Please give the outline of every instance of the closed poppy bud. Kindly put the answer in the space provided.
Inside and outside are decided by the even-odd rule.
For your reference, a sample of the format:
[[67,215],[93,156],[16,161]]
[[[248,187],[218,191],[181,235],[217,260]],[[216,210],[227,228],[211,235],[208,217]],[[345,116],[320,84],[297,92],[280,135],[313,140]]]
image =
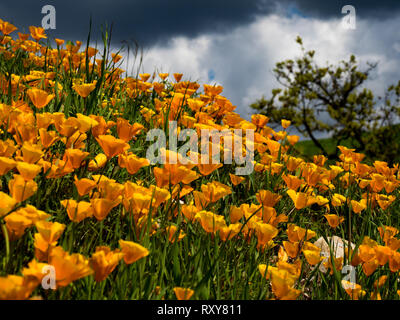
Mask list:
[[90,259],[90,265],[94,271],[94,275],[95,281],[99,282],[105,280],[109,274],[113,272],[116,267],[121,259],[123,258],[124,254],[118,250],[111,251],[109,247],[105,246],[97,247],[95,252]]
[[131,264],[142,258],[147,256],[149,254],[149,250],[140,245],[140,244],[130,241],[119,240],[119,243],[122,249],[122,251],[124,255],[124,260],[126,264]]
[[194,290],[186,288],[178,287],[176,287],[173,289],[176,296],[178,300],[189,300],[192,296],[194,294]]
[[34,180],[27,181],[20,175],[14,175],[13,179],[9,181],[9,186],[10,192],[12,196],[17,202],[21,202],[24,201],[33,195],[37,190],[37,184]]
[[340,206],[344,203],[346,202],[346,197],[345,197],[342,195],[335,193],[332,197],[332,198],[331,202],[333,206]]
[[17,168],[20,174],[26,181],[31,180],[33,180],[41,170],[43,168],[40,166],[35,164],[31,164],[24,162],[18,162],[17,164]]
[[33,88],[28,90],[27,93],[31,101],[36,108],[41,109],[45,107],[54,97],[56,95],[52,94],[49,94],[45,91],[37,88]]

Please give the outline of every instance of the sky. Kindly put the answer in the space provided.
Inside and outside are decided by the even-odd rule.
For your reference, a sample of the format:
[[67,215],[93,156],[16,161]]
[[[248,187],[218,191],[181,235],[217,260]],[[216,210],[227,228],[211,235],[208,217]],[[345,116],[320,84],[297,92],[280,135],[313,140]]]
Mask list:
[[[53,5],[56,10],[56,29],[47,31],[49,38],[61,38],[86,42],[90,18],[92,22],[92,39],[100,41],[101,27],[112,25],[112,46],[117,50],[128,43],[138,43],[143,53],[143,62],[139,71],[151,73],[155,71],[184,73],[184,80],[196,80],[202,83],[219,84],[224,87],[223,94],[237,107],[236,111],[248,120],[254,111],[249,108],[250,104],[262,96],[269,97],[273,88],[279,88],[272,71],[276,63],[283,60],[299,57],[301,52],[295,40],[298,35],[302,37],[306,50],[316,50],[316,59],[322,65],[329,63],[334,64],[354,53],[362,66],[368,62],[377,62],[378,66],[367,84],[377,95],[381,95],[388,86],[400,81],[400,0],[387,1],[365,0],[349,1],[285,0],[222,0],[183,1],[179,0],[133,0],[44,1],[19,0],[0,3],[1,18],[14,24],[23,32],[31,25],[40,26],[43,17],[42,10],[43,5]],[[352,5],[355,9],[356,25],[354,30],[344,28],[342,22],[344,16],[341,9],[346,5]],[[139,66],[130,64],[128,70]]]

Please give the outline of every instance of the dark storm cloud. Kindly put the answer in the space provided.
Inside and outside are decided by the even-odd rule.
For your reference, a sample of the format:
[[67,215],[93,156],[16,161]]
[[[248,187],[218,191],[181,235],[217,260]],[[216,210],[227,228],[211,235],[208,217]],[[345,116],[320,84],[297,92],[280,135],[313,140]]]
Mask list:
[[310,17],[328,18],[341,16],[341,8],[348,3],[355,6],[358,17],[368,18],[381,17],[398,14],[400,6],[400,1],[396,0],[354,0],[336,1],[306,0],[217,0],[190,1],[186,0],[135,0],[131,1],[115,0],[58,1],[40,0],[17,0],[0,3],[0,17],[17,25],[21,31],[27,32],[29,25],[40,25],[43,15],[40,9],[47,4],[54,5],[56,9],[56,30],[48,30],[47,34],[51,37],[63,37],[67,39],[85,41],[89,28],[89,18],[92,17],[93,22],[94,38],[100,39],[101,25],[113,23],[113,36],[114,44],[118,44],[123,40],[137,40],[141,46],[150,46],[157,43],[166,44],[173,36],[182,36],[193,37],[202,34],[220,32],[228,32],[238,26],[250,24],[257,16],[271,13],[288,14],[295,12]]
[[355,7],[357,16],[360,18],[369,19],[380,19],[389,17],[398,14],[400,10],[400,1],[396,0],[337,0],[333,1],[309,0],[301,0],[293,1],[289,0],[287,1],[283,1],[285,4],[290,3],[294,5],[305,15],[320,18],[328,18],[341,16],[340,15],[342,7],[346,5],[351,5]]
[[41,11],[42,6],[49,4],[56,7],[56,30],[46,32],[50,35],[71,39],[84,40],[89,28],[89,18],[92,17],[93,23],[93,29],[97,31],[97,39],[99,34],[100,26],[106,22],[109,26],[113,22],[113,38],[116,42],[123,40],[136,40],[142,45],[150,45],[159,42],[167,42],[171,37],[181,35],[191,37],[210,32],[225,32],[240,25],[249,23],[258,15],[273,11],[276,4],[272,1],[263,2],[256,0],[245,0],[215,1],[211,0],[195,1],[164,0],[136,1],[124,1],[120,0],[106,1],[102,0],[90,1],[34,1],[21,0],[6,2],[0,5],[1,17],[15,24],[23,30],[27,31],[29,25],[40,25],[43,15]]

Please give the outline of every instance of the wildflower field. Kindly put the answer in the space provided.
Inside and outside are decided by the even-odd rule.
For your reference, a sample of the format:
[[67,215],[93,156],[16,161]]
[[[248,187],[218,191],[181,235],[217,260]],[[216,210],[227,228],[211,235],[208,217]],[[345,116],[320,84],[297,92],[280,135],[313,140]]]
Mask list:
[[[121,67],[124,57],[111,51],[106,33],[102,50],[55,38],[56,47],[51,47],[42,28],[30,26],[30,34],[21,34],[13,24],[0,20],[0,223],[0,299],[343,299],[399,299],[398,278],[400,267],[400,237],[399,168],[380,161],[365,163],[363,154],[340,145],[340,160],[332,163],[323,156],[314,156],[313,162],[304,161],[294,148],[300,137],[286,133],[291,119],[282,119],[282,131],[275,131],[268,126],[268,115],[254,114],[249,122],[235,112],[235,108],[223,92],[223,86],[203,85],[189,81],[181,74],[141,74],[129,78]],[[229,132],[226,139],[197,141],[199,152],[189,151],[191,159],[203,158],[203,149],[217,150],[221,161],[184,161],[177,150],[187,141],[170,142],[186,129],[192,129],[200,136],[204,129]],[[167,164],[152,163],[146,155],[153,142],[146,138],[151,129],[160,129],[166,136],[167,148],[159,149]],[[236,174],[239,163],[224,161],[234,150],[244,157],[252,152],[253,157],[251,173],[243,175]],[[253,132],[253,138],[234,139],[238,129]],[[171,123],[178,125],[171,131]]]

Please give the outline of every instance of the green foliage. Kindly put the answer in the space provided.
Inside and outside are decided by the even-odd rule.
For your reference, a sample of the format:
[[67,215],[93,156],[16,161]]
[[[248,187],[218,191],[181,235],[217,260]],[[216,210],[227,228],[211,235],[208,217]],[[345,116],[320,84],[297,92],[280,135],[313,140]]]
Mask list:
[[[273,73],[282,88],[273,90],[270,99],[263,97],[252,104],[251,107],[268,116],[272,125],[280,124],[281,119],[289,119],[300,133],[310,138],[316,147],[326,156],[336,159],[339,151],[335,146],[333,153],[328,151],[316,138],[316,132],[332,134],[331,135],[337,146],[348,140],[352,141],[352,146],[365,153],[370,158],[375,158],[378,154],[380,159],[392,163],[397,160],[399,155],[397,138],[398,134],[393,125],[400,112],[398,105],[400,90],[400,82],[395,86],[390,86],[385,93],[384,98],[375,96],[371,90],[365,87],[366,83],[378,63],[368,63],[366,68],[361,71],[355,56],[351,55],[347,61],[343,60],[336,65],[329,64],[323,67],[316,63],[314,50],[306,51],[303,46],[300,36],[296,41],[301,47],[302,56],[294,60],[287,60],[277,63]],[[387,145],[394,146],[388,149]]]

